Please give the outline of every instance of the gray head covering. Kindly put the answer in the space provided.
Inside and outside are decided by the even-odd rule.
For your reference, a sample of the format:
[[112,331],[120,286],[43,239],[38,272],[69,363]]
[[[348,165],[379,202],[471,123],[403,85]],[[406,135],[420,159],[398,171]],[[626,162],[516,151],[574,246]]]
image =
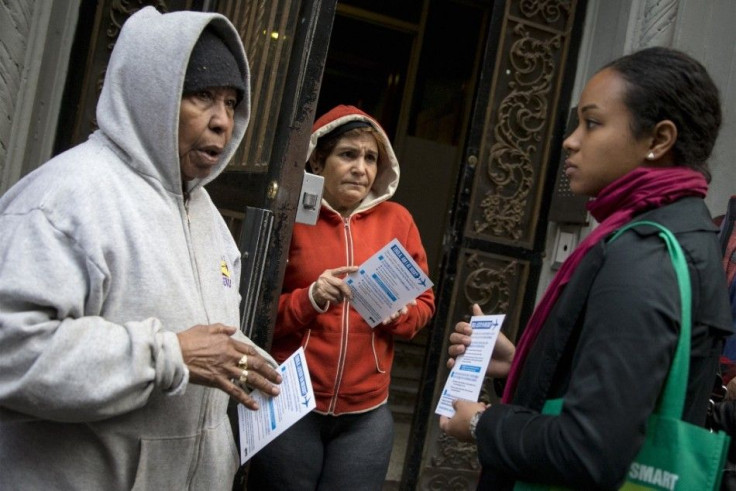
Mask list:
[[231,87],[237,91],[238,103],[244,97],[245,89],[244,78],[239,69],[235,58],[223,40],[209,26],[202,33],[191,53],[184,81],[183,93],[189,93],[212,87]]

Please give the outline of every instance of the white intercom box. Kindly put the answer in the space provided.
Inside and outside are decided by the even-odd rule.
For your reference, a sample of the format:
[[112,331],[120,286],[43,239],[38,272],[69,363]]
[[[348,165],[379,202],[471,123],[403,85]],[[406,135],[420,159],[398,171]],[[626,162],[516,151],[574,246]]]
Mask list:
[[320,212],[323,189],[324,178],[322,177],[305,171],[297,211],[296,222],[311,225],[316,224]]

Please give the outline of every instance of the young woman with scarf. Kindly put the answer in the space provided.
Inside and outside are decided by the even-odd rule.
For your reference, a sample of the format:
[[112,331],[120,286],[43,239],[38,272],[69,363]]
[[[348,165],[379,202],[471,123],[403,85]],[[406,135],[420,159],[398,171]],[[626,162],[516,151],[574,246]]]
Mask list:
[[[677,281],[666,249],[655,227],[639,227],[626,232],[613,243],[606,243],[612,233],[633,220],[650,220],[671,229],[685,252],[693,288],[693,325],[690,370],[683,419],[702,426],[724,336],[731,332],[730,312],[717,235],[704,201],[710,176],[706,162],[714,145],[721,121],[718,90],[702,65],[683,53],[668,48],[649,48],[615,60],[593,76],[585,87],[578,105],[579,124],[563,143],[566,154],[565,172],[573,192],[593,197],[587,208],[599,224],[581,243],[556,274],[528,322],[515,351],[502,343],[507,363],[513,355],[501,404],[456,401],[454,418],[441,418],[440,426],[447,434],[466,441],[476,439],[482,470],[479,489],[511,489],[517,480],[586,489],[614,489],[620,486],[643,441],[646,421],[654,408],[674,354],[680,322],[680,303]],[[451,337],[450,356],[461,354],[469,343],[468,323],[459,323]],[[565,397],[561,415],[540,415],[545,400]]]

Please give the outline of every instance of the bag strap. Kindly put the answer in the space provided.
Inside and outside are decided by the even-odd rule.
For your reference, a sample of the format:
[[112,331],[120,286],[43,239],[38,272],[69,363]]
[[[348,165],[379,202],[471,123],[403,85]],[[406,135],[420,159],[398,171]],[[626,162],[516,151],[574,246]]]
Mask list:
[[670,230],[658,223],[644,220],[628,224],[619,229],[608,242],[616,240],[621,234],[630,229],[639,226],[652,226],[659,230],[659,236],[664,240],[674,268],[678,283],[681,302],[681,324],[679,340],[666,382],[655,412],[672,418],[681,419],[684,407],[689,367],[691,342],[692,320],[691,312],[692,304],[692,293],[689,273],[684,253],[677,240]]
[[722,255],[726,255],[729,240],[734,228],[734,221],[736,221],[736,195],[730,197],[727,206],[726,212],[723,219],[719,233],[719,240],[720,242]]

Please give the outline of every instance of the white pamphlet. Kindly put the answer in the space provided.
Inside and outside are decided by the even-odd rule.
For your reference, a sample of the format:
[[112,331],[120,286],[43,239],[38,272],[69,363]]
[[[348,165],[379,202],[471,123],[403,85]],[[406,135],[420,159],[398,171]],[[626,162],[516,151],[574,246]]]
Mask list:
[[238,412],[241,464],[248,460],[262,448],[316,407],[311,381],[303,348],[301,347],[286,360],[277,369],[282,376],[281,391],[279,395],[275,397],[267,395],[257,390],[252,391],[250,396],[256,400],[259,406],[257,411],[250,410],[239,404],[237,408]]
[[405,306],[425,291],[434,285],[397,239],[393,239],[361,265],[358,271],[347,276],[346,282],[352,291],[353,297],[351,304],[355,309],[372,328]]
[[471,343],[467,348],[465,352],[457,357],[441,394],[435,413],[443,416],[452,417],[455,412],[452,406],[453,400],[460,399],[477,401],[480,393],[488,365],[505,316],[506,315],[493,315],[473,316],[469,322],[472,328]]

